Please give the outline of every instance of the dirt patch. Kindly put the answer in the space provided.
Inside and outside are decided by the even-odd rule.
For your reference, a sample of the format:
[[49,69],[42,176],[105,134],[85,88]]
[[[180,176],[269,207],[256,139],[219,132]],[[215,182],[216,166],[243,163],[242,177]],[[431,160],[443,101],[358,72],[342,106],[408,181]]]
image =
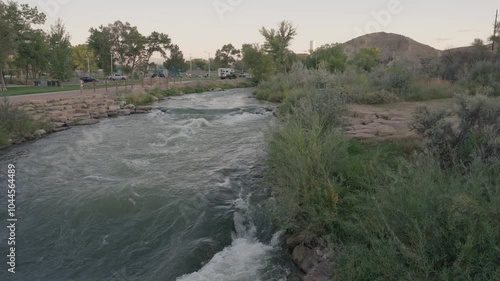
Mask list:
[[426,106],[432,110],[444,109],[447,110],[453,110],[453,99],[443,99],[421,102],[407,102],[379,105],[361,105],[355,104],[349,106],[347,135],[354,138],[363,139],[382,138],[380,139],[395,138],[405,138],[416,137],[415,132],[411,131],[409,127],[414,113],[418,107]]

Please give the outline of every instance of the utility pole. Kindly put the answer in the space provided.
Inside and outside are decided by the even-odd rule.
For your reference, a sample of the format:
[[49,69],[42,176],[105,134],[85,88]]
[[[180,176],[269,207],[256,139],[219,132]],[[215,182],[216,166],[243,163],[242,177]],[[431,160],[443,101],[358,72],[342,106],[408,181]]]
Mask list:
[[[498,10],[496,10],[496,14],[494,28],[493,39],[497,38],[496,37],[496,35],[498,27]],[[492,51],[496,50],[495,49],[495,40],[493,40],[492,47]]]
[[110,58],[111,56],[110,62],[111,60],[110,71],[110,76],[114,75],[113,74],[113,54],[111,51],[110,56],[111,54]]
[[209,73],[209,79],[211,79],[211,64],[210,53],[205,51],[205,53],[209,54],[208,55],[208,59]]
[[91,76],[90,67],[89,59],[89,55],[87,52],[86,57],[87,55],[87,59],[88,73],[89,78]]

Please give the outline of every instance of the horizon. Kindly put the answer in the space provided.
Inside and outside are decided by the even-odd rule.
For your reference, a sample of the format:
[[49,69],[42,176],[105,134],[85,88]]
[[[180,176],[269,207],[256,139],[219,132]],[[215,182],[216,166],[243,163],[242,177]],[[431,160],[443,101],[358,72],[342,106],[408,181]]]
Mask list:
[[[380,32],[399,34],[439,50],[468,46],[478,37],[487,43],[487,39],[492,35],[495,13],[498,8],[496,1],[488,0],[464,3],[448,0],[437,3],[427,0],[417,2],[410,0],[387,0],[363,1],[363,5],[347,3],[341,5],[332,3],[322,3],[318,0],[308,2],[308,4],[290,3],[280,0],[269,3],[263,1],[225,0],[195,1],[197,3],[175,2],[174,13],[170,13],[170,2],[165,2],[131,7],[132,1],[123,1],[119,8],[111,2],[88,0],[84,4],[71,0],[31,0],[14,2],[35,6],[47,15],[47,22],[41,28],[47,31],[59,17],[65,25],[73,45],[86,44],[90,28],[108,24],[118,20],[135,25],[144,36],[156,31],[168,34],[174,44],[178,44],[186,59],[203,58],[214,57],[216,50],[229,43],[239,49],[243,43],[255,43],[262,44],[264,40],[258,31],[261,27],[276,28],[278,23],[283,20],[290,21],[299,30],[290,47],[295,53],[309,53],[311,40],[316,42],[316,48],[326,44],[343,43],[363,35]],[[453,13],[448,12],[449,7],[453,7]]]

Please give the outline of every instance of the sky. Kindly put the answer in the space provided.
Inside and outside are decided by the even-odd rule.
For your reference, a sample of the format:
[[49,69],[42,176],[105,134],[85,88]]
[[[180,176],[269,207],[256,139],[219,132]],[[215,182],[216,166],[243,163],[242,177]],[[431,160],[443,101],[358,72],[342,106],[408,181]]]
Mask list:
[[310,43],[313,39],[318,47],[325,44],[342,43],[364,34],[381,31],[400,34],[441,50],[469,45],[476,38],[487,39],[492,35],[496,9],[500,9],[500,2],[496,0],[379,0],[337,1],[315,0],[301,1],[279,0],[235,0],[139,1],[123,0],[119,1],[89,0],[84,1],[68,0],[33,0],[29,1],[14,1],[35,6],[47,15],[47,24],[41,28],[48,30],[60,17],[71,36],[72,45],[84,44],[89,36],[89,29],[120,20],[137,27],[142,34],[147,35],[154,31],[162,32],[169,35],[173,43],[179,45],[186,59],[211,57],[225,44],[231,43],[239,49],[243,43],[263,43],[263,38],[259,32],[260,27],[275,28],[281,20],[287,20],[297,27],[298,34],[292,43],[291,48],[295,53],[306,53],[310,48]]

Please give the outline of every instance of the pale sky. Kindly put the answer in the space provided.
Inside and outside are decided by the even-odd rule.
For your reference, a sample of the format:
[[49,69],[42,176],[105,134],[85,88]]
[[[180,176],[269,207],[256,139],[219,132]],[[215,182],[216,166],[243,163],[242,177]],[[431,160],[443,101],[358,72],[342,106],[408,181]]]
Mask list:
[[492,35],[496,8],[500,10],[500,2],[496,0],[374,0],[340,1],[313,0],[303,1],[277,0],[244,0],[138,1],[122,0],[118,1],[90,0],[83,1],[69,0],[32,0],[15,2],[36,6],[47,15],[46,30],[59,18],[63,19],[74,45],[85,43],[91,27],[96,27],[120,20],[136,26],[142,34],[147,35],[153,31],[163,32],[169,35],[173,43],[179,45],[186,59],[199,57],[208,58],[207,51],[212,55],[225,44],[231,43],[239,49],[243,43],[260,43],[264,40],[257,30],[263,26],[270,28],[275,27],[281,20],[288,20],[298,27],[298,33],[290,48],[297,53],[309,51],[310,41],[314,40],[317,46],[337,42],[342,43],[358,36],[368,33],[382,31],[401,34],[438,49],[443,49],[468,45],[476,38],[486,39]]

